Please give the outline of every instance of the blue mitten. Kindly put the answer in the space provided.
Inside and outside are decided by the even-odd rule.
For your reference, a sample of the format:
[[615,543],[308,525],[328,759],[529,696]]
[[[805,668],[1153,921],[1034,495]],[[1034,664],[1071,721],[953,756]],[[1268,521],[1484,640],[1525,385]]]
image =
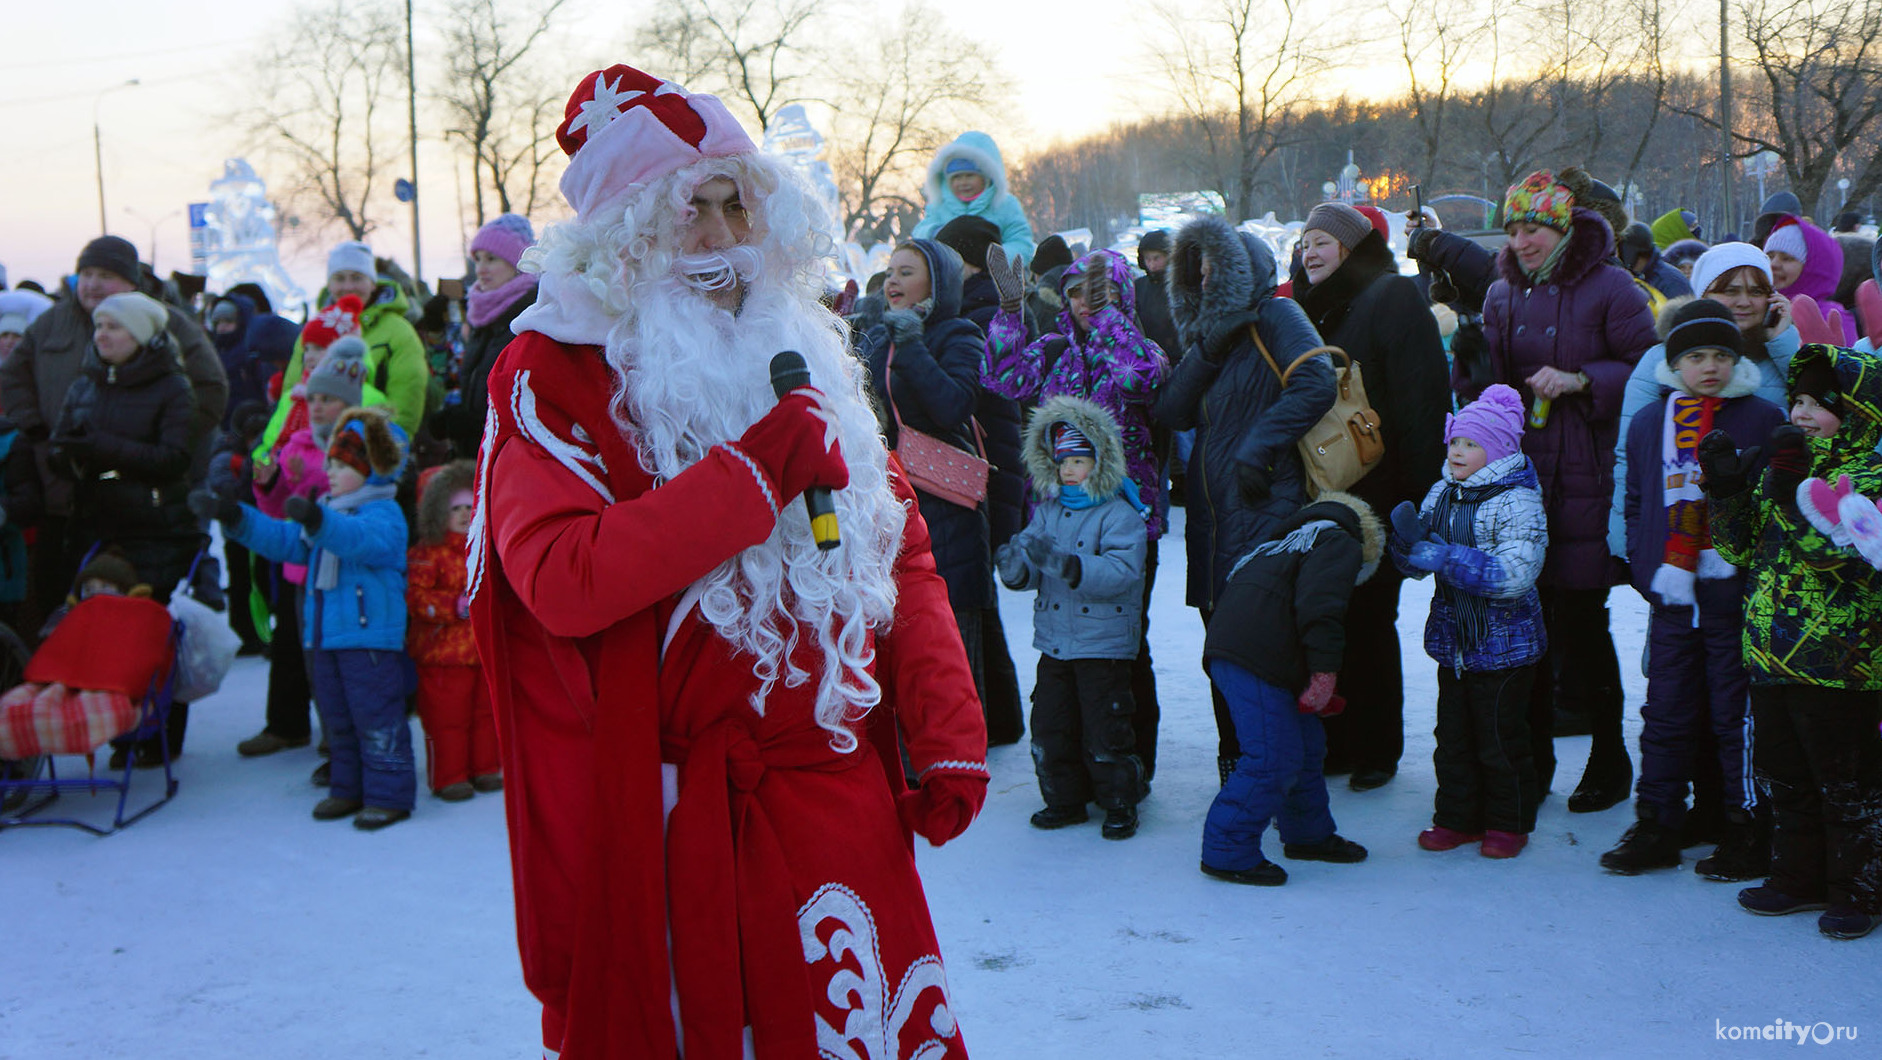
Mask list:
[[1416,507],[1409,501],[1402,501],[1391,510],[1390,519],[1394,535],[1407,546],[1425,540],[1427,536],[1425,527]]
[[1449,552],[1450,546],[1427,541],[1418,541],[1411,545],[1406,561],[1408,565],[1420,570],[1435,572],[1442,568]]

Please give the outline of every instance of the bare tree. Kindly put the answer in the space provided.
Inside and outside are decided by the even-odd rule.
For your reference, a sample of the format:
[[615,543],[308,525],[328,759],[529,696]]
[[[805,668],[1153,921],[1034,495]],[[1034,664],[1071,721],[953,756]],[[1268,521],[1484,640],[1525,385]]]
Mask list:
[[800,92],[811,80],[817,59],[808,48],[810,33],[827,6],[812,0],[669,0],[662,13],[634,34],[635,51],[692,89],[717,93],[732,106],[749,110],[761,129],[768,125],[780,106],[807,98]]
[[405,72],[402,16],[384,0],[312,0],[295,9],[288,23],[262,46],[253,63],[252,91],[244,92],[230,120],[244,125],[264,150],[285,160],[289,170],[283,199],[296,209],[310,238],[337,221],[353,239],[363,239],[376,227],[374,187],[389,154],[395,158],[406,145],[401,122]]
[[539,53],[555,17],[568,0],[464,0],[436,9],[446,56],[445,71],[436,98],[448,119],[447,136],[462,142],[471,155],[476,223],[481,226],[487,218],[486,189],[495,194],[497,212],[531,212],[546,199],[545,165],[559,153],[552,141],[564,93],[563,87],[537,75],[529,63]]
[[1639,124],[1640,133],[1626,169],[1623,186],[1632,186],[1662,115],[1667,109],[1669,78],[1662,56],[1668,44],[1667,37],[1668,18],[1678,12],[1667,13],[1665,0],[1628,0],[1629,12],[1636,31],[1637,50],[1634,66],[1636,78],[1643,75],[1652,88],[1645,120]]
[[853,237],[868,230],[884,236],[898,234],[923,213],[922,174],[927,157],[970,119],[982,115],[1005,86],[979,46],[949,30],[939,12],[922,2],[908,4],[890,36],[875,35],[830,65],[827,79],[833,114],[833,165],[841,191],[845,231]]
[[1490,61],[1488,82],[1472,99],[1481,134],[1481,156],[1487,184],[1493,167],[1495,180],[1489,194],[1495,199],[1540,157],[1539,145],[1551,131],[1559,127],[1564,98],[1553,90],[1553,69],[1529,70],[1524,76],[1506,73],[1512,66],[1522,70],[1521,65],[1510,62],[1505,50],[1521,47],[1506,31],[1503,15],[1492,5],[1485,38]]
[[1337,50],[1330,21],[1309,20],[1308,12],[1325,9],[1299,0],[1214,0],[1204,14],[1194,15],[1172,3],[1156,9],[1166,33],[1152,56],[1173,87],[1181,112],[1199,138],[1233,219],[1245,218],[1253,208],[1254,194],[1262,167],[1285,142],[1277,135],[1290,115],[1309,100],[1313,80],[1333,66],[1328,56]]
[[1409,0],[1392,11],[1398,22],[1399,53],[1408,74],[1408,92],[1419,141],[1424,150],[1419,183],[1429,187],[1435,183],[1439,159],[1447,147],[1446,120],[1455,101],[1458,75],[1463,64],[1471,59],[1488,26],[1476,16],[1468,0]]

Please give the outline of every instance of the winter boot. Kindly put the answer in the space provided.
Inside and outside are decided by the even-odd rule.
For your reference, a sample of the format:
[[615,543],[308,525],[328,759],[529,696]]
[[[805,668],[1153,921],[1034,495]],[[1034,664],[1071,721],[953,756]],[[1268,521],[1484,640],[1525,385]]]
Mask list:
[[477,793],[493,793],[503,790],[503,779],[501,773],[494,773],[473,777],[470,783]]
[[313,785],[319,787],[329,787],[331,783],[331,762],[322,762],[313,772],[310,779]]
[[1779,891],[1767,885],[1742,889],[1739,893],[1738,902],[1742,908],[1757,915],[1768,916],[1782,916],[1805,911],[1820,911],[1828,909],[1828,903],[1822,899],[1798,898]]
[[1030,822],[1033,827],[1043,830],[1053,830],[1084,823],[1090,818],[1085,805],[1081,804],[1076,806],[1060,807],[1049,806],[1031,815]]
[[1857,939],[1866,936],[1882,924],[1882,914],[1874,914],[1861,911],[1850,905],[1839,903],[1832,906],[1819,917],[1819,931],[1825,936],[1838,939]]
[[1377,789],[1390,782],[1395,776],[1396,770],[1362,769],[1352,773],[1348,783],[1349,789],[1356,792],[1362,792]]
[[1365,861],[1369,853],[1366,848],[1335,833],[1321,842],[1310,844],[1284,844],[1283,850],[1284,856],[1292,860],[1310,860],[1337,863],[1355,863]]
[[1495,830],[1487,830],[1480,845],[1480,856],[1495,859],[1509,859],[1518,856],[1528,843],[1528,835]]
[[256,735],[238,743],[237,748],[238,754],[243,757],[260,757],[274,754],[284,750],[306,747],[311,741],[311,737],[305,736],[295,740],[279,736],[265,729]]
[[438,798],[447,802],[461,802],[474,798],[475,790],[470,782],[458,782],[446,786],[435,793]]
[[1694,870],[1706,879],[1722,882],[1742,881],[1763,878],[1770,869],[1769,835],[1762,823],[1751,813],[1741,810],[1730,810],[1724,814],[1724,832],[1714,851],[1697,862]]
[[411,812],[407,810],[378,807],[365,807],[355,817],[353,823],[356,829],[364,831],[375,831],[407,819],[411,816]]
[[335,820],[350,816],[361,811],[363,804],[359,799],[347,799],[331,796],[318,802],[311,813],[315,820]]
[[1484,834],[1460,832],[1447,827],[1434,825],[1419,834],[1417,841],[1421,848],[1429,851],[1440,852],[1452,850],[1464,845],[1481,841]]
[[1618,845],[1600,857],[1601,866],[1614,874],[1635,875],[1643,871],[1660,868],[1677,868],[1681,862],[1678,830],[1664,826],[1649,815],[1650,811],[1643,807],[1639,818],[1626,832]]
[[1272,862],[1265,860],[1251,868],[1242,870],[1217,869],[1204,862],[1200,864],[1201,871],[1206,875],[1229,882],[1248,885],[1263,886],[1281,886],[1287,882],[1287,874],[1284,869]]
[[[1592,753],[1589,764],[1575,791],[1568,800],[1567,807],[1570,813],[1590,813],[1603,811],[1618,804],[1627,798],[1632,787],[1633,773],[1631,762],[1625,749],[1605,754],[1599,751]],[[1670,841],[1677,842],[1677,835]]]
[[1101,830],[1102,838],[1109,840],[1120,840],[1127,839],[1135,835],[1138,829],[1139,822],[1137,810],[1134,806],[1122,806],[1107,810]]

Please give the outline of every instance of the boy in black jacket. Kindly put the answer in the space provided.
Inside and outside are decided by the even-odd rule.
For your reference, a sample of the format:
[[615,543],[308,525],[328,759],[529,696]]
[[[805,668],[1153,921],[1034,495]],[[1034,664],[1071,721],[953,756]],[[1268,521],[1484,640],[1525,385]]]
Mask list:
[[1286,883],[1287,872],[1262,856],[1261,838],[1270,820],[1276,820],[1286,858],[1350,863],[1365,860],[1367,849],[1336,834],[1322,769],[1326,743],[1320,717],[1337,713],[1343,705],[1333,692],[1344,654],[1346,609],[1352,590],[1375,571],[1383,551],[1383,528],[1364,502],[1348,494],[1328,491],[1281,524],[1274,534],[1238,561],[1227,580],[1206,635],[1204,659],[1214,684],[1225,694],[1242,753],[1210,809],[1205,824],[1201,868],[1204,874],[1237,883],[1276,886]]

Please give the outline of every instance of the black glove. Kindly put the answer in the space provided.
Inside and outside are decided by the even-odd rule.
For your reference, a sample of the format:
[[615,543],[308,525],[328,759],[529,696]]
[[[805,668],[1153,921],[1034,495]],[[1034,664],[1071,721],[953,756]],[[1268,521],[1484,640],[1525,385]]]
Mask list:
[[908,309],[890,309],[882,314],[882,323],[888,327],[892,339],[900,345],[920,338],[923,332],[923,322],[920,316]]
[[1697,458],[1703,473],[1701,489],[1711,497],[1726,497],[1735,495],[1747,488],[1749,473],[1760,457],[1762,450],[1757,445],[1738,452],[1728,432],[1715,428],[1698,443]]
[[1764,484],[1764,497],[1782,504],[1795,505],[1797,488],[1808,475],[1811,458],[1806,435],[1801,429],[1786,422],[1773,429],[1767,441],[1768,461]]
[[297,495],[289,498],[284,505],[284,513],[286,517],[300,524],[308,534],[318,533],[324,519],[324,512],[317,503],[305,497]]
[[1243,462],[1238,468],[1238,483],[1242,499],[1249,504],[1256,504],[1268,498],[1271,492],[1271,476],[1267,469]]
[[1411,229],[1407,241],[1406,250],[1407,256],[1415,260],[1423,260],[1430,251],[1438,235],[1438,229],[1424,227]]
[[214,519],[220,522],[226,527],[232,527],[238,524],[242,518],[241,505],[232,498],[220,496],[207,489],[198,489],[188,494],[187,503],[192,512],[200,519]]
[[1235,319],[1218,323],[1205,338],[1200,348],[1201,354],[1206,363],[1216,366],[1222,365],[1233,352],[1241,340],[1247,333],[1249,325],[1246,320]]
[[82,427],[73,432],[53,439],[54,448],[64,455],[68,460],[83,464],[90,463],[95,451],[94,439]]

